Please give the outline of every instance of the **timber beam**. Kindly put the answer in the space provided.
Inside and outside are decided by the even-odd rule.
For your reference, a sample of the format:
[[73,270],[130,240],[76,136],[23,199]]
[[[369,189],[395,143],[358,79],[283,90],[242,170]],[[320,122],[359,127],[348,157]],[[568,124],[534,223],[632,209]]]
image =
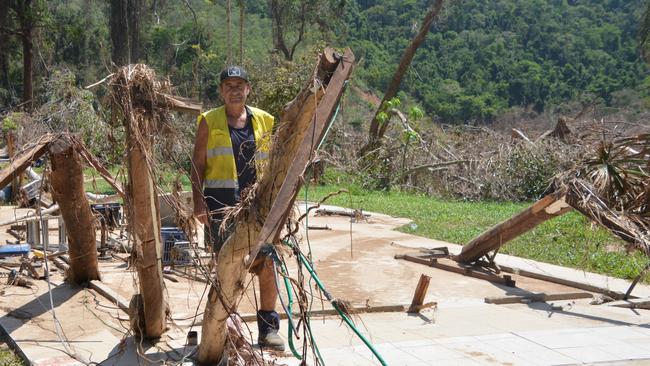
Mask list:
[[561,190],[548,195],[539,200],[529,207],[513,217],[495,226],[481,234],[463,247],[461,252],[456,258],[459,262],[466,263],[471,263],[476,261],[490,252],[497,250],[503,245],[515,238],[529,231],[545,221],[561,215],[573,209],[565,202],[565,192]]

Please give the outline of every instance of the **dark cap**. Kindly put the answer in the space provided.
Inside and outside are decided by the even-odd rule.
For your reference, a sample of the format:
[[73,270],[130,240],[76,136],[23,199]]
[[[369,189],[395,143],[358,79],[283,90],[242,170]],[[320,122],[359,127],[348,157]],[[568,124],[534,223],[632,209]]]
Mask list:
[[239,66],[230,66],[223,70],[220,74],[220,84],[226,79],[230,77],[236,77],[242,79],[247,82],[249,82],[247,73],[245,69]]

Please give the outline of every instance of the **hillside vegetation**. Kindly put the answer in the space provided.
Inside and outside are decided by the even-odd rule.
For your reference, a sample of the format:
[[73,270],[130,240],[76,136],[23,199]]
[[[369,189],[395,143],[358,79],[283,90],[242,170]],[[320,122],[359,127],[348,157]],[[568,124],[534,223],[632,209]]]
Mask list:
[[[445,2],[444,10],[416,55],[402,86],[402,99],[409,99],[422,106],[426,114],[443,123],[491,122],[515,106],[539,112],[556,109],[570,102],[616,107],[625,106],[646,107],[650,89],[647,66],[639,57],[638,30],[644,6],[642,0],[465,0]],[[415,33],[430,2],[421,0],[389,1],[273,1],[251,0],[245,2],[244,27],[244,63],[263,73],[281,67],[291,70],[273,38],[274,23],[268,4],[281,6],[286,43],[291,47],[298,36],[299,20],[305,19],[304,40],[297,44],[293,64],[303,63],[302,56],[312,54],[314,47],[325,43],[352,48],[360,61],[355,73],[355,84],[381,95],[390,80],[403,51]],[[168,75],[180,94],[201,99],[212,105],[217,102],[216,86],[217,74],[227,62],[226,16],[225,1],[188,0],[184,1],[141,1],[139,61],[147,63],[163,75]],[[94,0],[32,1],[35,30],[35,79],[37,94],[48,86],[44,81],[58,68],[69,68],[76,76],[76,84],[86,85],[104,77],[110,70],[111,41],[109,28],[110,2]],[[22,47],[20,39],[7,32],[0,32],[0,105],[7,107],[18,103],[22,92]],[[19,16],[9,8],[0,18],[0,29],[20,29]],[[239,10],[233,6],[233,61],[239,60]],[[282,78],[270,86],[276,89],[303,79],[306,75],[298,74]]]

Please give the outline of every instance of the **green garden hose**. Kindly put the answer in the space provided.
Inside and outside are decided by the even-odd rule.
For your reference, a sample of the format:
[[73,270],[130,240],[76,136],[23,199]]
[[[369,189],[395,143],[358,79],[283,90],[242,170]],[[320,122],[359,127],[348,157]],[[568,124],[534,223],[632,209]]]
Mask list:
[[315,282],[326,298],[332,305],[339,315],[344,321],[364,343],[377,358],[383,366],[387,366],[387,363],[369,341],[361,333],[350,319],[339,307],[330,294],[325,288],[323,284],[320,280],[304,255],[295,249],[293,245],[287,241],[283,242],[291,248],[292,248]]

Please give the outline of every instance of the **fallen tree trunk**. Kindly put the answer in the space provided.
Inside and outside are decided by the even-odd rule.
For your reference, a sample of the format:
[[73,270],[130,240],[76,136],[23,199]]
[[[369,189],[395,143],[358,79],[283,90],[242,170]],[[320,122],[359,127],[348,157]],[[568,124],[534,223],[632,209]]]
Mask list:
[[74,149],[75,140],[71,137],[64,135],[49,144],[51,163],[51,178],[52,194],[59,206],[67,231],[69,246],[70,269],[67,280],[77,284],[85,283],[100,278],[95,240],[94,220],[89,203],[85,195],[84,188],[83,168],[78,155]]
[[497,249],[509,241],[532,229],[542,223],[550,219],[561,215],[571,210],[564,200],[565,191],[557,191],[544,197],[528,208],[511,218],[497,225],[475,238],[469,243],[463,247],[461,252],[456,258],[459,262],[468,263],[474,262],[490,252]]
[[302,175],[307,165],[323,135],[343,91],[344,84],[351,72],[354,56],[349,49],[342,57],[335,57],[332,49],[327,49],[321,57],[317,73],[318,80],[311,80],[293,101],[286,106],[280,119],[283,123],[278,128],[270,153],[269,162],[255,188],[254,197],[248,205],[240,210],[234,221],[236,225],[233,233],[224,245],[219,254],[215,280],[209,294],[203,321],[201,341],[198,354],[198,361],[203,364],[214,364],[220,361],[224,355],[226,343],[226,321],[231,313],[237,312],[237,304],[243,293],[247,268],[255,257],[262,243],[273,243],[286,219],[302,181]]

